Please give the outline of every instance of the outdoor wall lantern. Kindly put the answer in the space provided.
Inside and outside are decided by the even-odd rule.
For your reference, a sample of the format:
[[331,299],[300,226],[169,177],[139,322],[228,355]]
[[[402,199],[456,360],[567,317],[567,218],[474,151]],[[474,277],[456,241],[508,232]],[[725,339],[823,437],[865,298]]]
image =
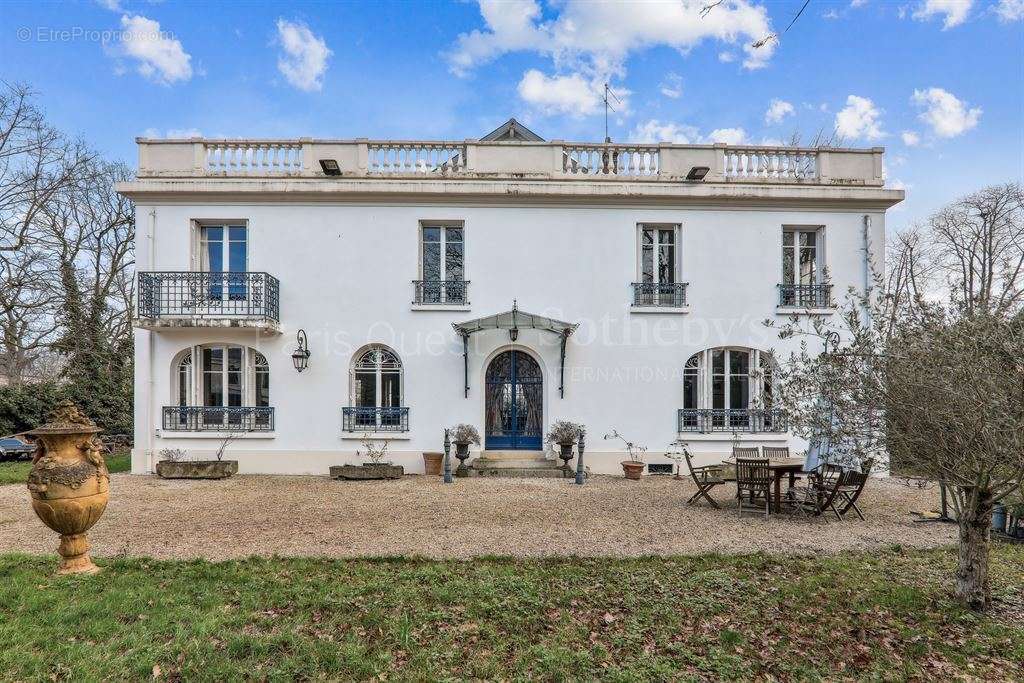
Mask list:
[[306,334],[304,330],[300,329],[297,334],[297,340],[298,346],[292,354],[293,365],[299,374],[308,367],[308,360],[311,354],[308,346],[308,342]]
[[341,175],[341,171],[338,162],[333,159],[320,159],[319,162],[324,174],[330,176],[337,176]]
[[709,172],[711,168],[704,166],[696,166],[691,168],[686,177],[686,180],[695,181],[702,181]]

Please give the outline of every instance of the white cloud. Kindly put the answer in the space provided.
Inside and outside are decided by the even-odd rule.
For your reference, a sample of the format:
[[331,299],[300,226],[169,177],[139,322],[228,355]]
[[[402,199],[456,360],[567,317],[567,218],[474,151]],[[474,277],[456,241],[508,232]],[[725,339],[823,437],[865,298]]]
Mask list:
[[880,116],[881,112],[870,99],[854,95],[849,95],[846,101],[846,106],[835,115],[835,127],[838,134],[846,138],[862,138],[870,141],[880,139],[886,135],[881,128]]
[[122,30],[119,45],[122,54],[138,61],[137,70],[142,76],[155,82],[167,85],[179,81],[187,81],[192,77],[191,56],[183,50],[182,44],[167,31],[162,31],[159,22],[137,15],[133,16],[123,15],[121,19]]
[[994,9],[1001,22],[1012,22],[1024,19],[1024,0],[1001,0]]
[[630,135],[630,142],[648,143],[667,142],[678,144],[694,144],[701,141],[698,129],[692,126],[667,122],[652,119],[637,126]]
[[943,30],[947,30],[963,23],[966,19],[973,4],[973,0],[925,0],[915,9],[912,15],[915,20],[926,21],[940,15],[944,17],[943,24]]
[[709,142],[723,143],[733,145],[741,144],[747,142],[747,135],[743,128],[722,128],[711,131],[707,137]]
[[512,51],[534,51],[551,58],[556,68],[585,74],[590,79],[624,75],[624,63],[630,53],[658,46],[668,46],[684,53],[706,41],[718,41],[745,50],[744,66],[751,70],[765,66],[775,50],[774,40],[758,49],[751,44],[771,33],[771,23],[765,6],[751,4],[751,0],[728,0],[701,17],[702,0],[650,3],[593,2],[587,0],[564,0],[556,4],[558,15],[544,22],[537,0],[478,0],[485,27],[459,35],[446,57],[453,73],[464,76],[480,65]]
[[677,144],[707,144],[711,143],[742,144],[748,142],[747,133],[741,128],[725,128],[713,130],[704,137],[696,126],[652,119],[637,125],[630,134],[630,142],[646,143],[669,142]]
[[834,9],[830,9],[822,13],[822,18],[830,20],[836,20],[840,18],[839,13]]
[[920,144],[920,136],[917,132],[911,131],[902,131],[901,137],[904,145],[908,147],[913,147]]
[[769,107],[765,114],[765,120],[766,124],[778,124],[787,116],[795,114],[794,106],[789,102],[778,99],[772,99]]
[[863,6],[867,4],[867,0],[851,0],[850,5],[851,8],[858,8]]
[[967,103],[959,99],[944,89],[933,87],[925,90],[915,90],[912,100],[914,104],[925,109],[918,117],[930,126],[935,134],[940,137],[949,138],[957,136],[975,127],[979,120],[982,113],[982,108],[968,108]]
[[327,68],[327,62],[332,52],[327,46],[322,37],[316,36],[305,24],[298,22],[291,22],[279,17],[277,22],[278,38],[284,53],[279,56],[277,65],[279,70],[290,84],[303,91],[318,91],[322,89],[324,74]]
[[735,61],[735,56],[732,52],[726,51],[721,51],[718,55],[718,60],[723,63],[731,63]]
[[96,0],[97,4],[105,9],[116,12],[121,12],[122,8],[119,0]]
[[577,73],[561,76],[548,76],[535,69],[526,71],[518,86],[519,95],[525,101],[547,114],[566,114],[578,116],[594,113],[602,101],[601,84],[589,81]]
[[670,73],[666,75],[665,81],[660,84],[660,92],[666,97],[673,99],[678,99],[682,94],[682,79],[677,73]]

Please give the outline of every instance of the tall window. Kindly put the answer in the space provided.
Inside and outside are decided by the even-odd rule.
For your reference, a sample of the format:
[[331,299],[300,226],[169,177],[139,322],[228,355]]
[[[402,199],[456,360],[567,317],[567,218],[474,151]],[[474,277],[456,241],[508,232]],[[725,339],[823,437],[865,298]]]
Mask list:
[[783,285],[817,285],[821,279],[820,274],[820,229],[790,229],[786,228],[783,233],[782,259]]
[[641,226],[640,274],[642,283],[661,284],[671,284],[676,282],[677,258],[677,228],[673,226]]
[[245,275],[248,267],[247,230],[246,226],[230,225],[202,225],[200,236],[200,246],[201,270],[209,274],[209,297],[213,299],[244,300],[247,294]]
[[683,369],[683,426],[696,427],[701,424],[700,412],[707,411],[711,413],[705,426],[726,429],[734,428],[771,427],[771,416],[758,416],[752,423],[750,411],[773,408],[773,378],[772,357],[755,349],[741,348],[716,348],[699,352],[688,359]]
[[400,407],[402,403],[402,365],[396,354],[391,350],[381,346],[374,346],[363,352],[355,362],[353,391],[354,405],[358,407],[372,407],[383,408]]
[[464,303],[466,298],[465,275],[464,264],[465,260],[464,231],[461,226],[453,226],[423,225],[422,230],[421,255],[422,291],[419,303]]
[[[269,363],[264,355],[254,349],[240,346],[215,344],[195,347],[182,354],[174,369],[175,374],[174,401],[180,407],[199,405],[212,408],[249,406],[269,407],[270,385]],[[194,357],[197,353],[200,360],[198,377],[195,372]]]

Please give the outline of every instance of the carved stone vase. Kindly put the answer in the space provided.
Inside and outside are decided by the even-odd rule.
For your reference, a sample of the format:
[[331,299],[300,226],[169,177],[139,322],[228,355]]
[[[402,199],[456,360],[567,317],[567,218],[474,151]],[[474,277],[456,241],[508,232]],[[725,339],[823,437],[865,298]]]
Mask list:
[[109,497],[109,473],[95,436],[101,430],[70,401],[62,401],[51,414],[49,422],[27,434],[37,439],[37,447],[28,481],[34,512],[48,527],[60,534],[58,550],[61,560],[58,574],[95,573],[100,570],[88,556],[89,545],[86,533],[97,521],[105,510]]

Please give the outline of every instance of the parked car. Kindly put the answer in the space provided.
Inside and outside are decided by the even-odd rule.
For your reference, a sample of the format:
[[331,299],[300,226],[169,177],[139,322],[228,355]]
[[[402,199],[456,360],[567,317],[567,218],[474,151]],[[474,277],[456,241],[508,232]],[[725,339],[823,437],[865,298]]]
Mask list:
[[0,461],[29,459],[35,450],[35,446],[24,442],[19,439],[13,438],[0,439]]

